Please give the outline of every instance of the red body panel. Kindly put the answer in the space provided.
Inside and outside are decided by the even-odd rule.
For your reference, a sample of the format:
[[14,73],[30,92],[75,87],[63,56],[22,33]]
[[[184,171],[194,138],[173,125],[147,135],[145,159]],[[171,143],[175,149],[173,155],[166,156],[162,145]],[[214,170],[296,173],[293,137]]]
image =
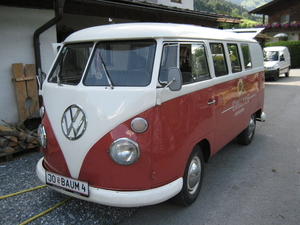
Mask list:
[[152,150],[153,154],[153,170],[155,174],[154,186],[162,185],[183,176],[187,160],[195,144],[199,142],[202,139],[212,137],[214,128],[213,113],[213,107],[207,104],[213,95],[213,88],[212,87],[194,92],[177,98],[163,103],[162,105],[155,107],[155,119],[153,125],[153,146]]
[[[204,137],[213,130],[213,114],[212,107],[208,106],[207,102],[210,98],[212,94],[212,88],[208,88],[191,94],[180,97],[164,103],[160,106],[156,106],[139,115],[147,120],[149,124],[148,130],[142,134],[137,134],[132,131],[130,127],[130,123],[131,119],[118,126],[98,141],[91,149],[87,155],[82,166],[79,180],[89,181],[90,185],[107,189],[128,190],[136,190],[147,189],[165,184],[182,176],[183,174],[187,159],[195,143],[199,142],[199,137]],[[141,151],[141,155],[138,161],[132,165],[128,166],[121,166],[112,161],[107,151],[111,143],[115,140],[122,137],[126,137],[135,141],[140,145]]]
[[216,102],[215,107],[215,122],[216,126],[215,133],[214,147],[212,148],[211,155],[215,154],[219,150],[228,143],[234,138],[243,130],[247,127],[250,119],[251,115],[261,109],[263,104],[264,93],[262,92],[263,88],[260,83],[263,76],[263,72],[246,76],[216,85],[215,85],[214,89]]
[[[130,120],[128,120],[111,131],[98,141],[89,151],[84,160],[79,177],[80,180],[84,180],[90,183],[91,186],[107,189],[124,190],[137,190],[150,189],[152,186],[151,154],[152,129],[150,126],[145,133],[139,134],[132,131],[130,127]],[[125,137],[130,138],[139,144],[141,151],[140,157],[136,163],[128,166],[123,166],[119,165],[112,160],[108,152],[110,146],[113,141],[119,138],[123,138]],[[148,121],[151,120],[151,115],[146,115],[150,113],[146,111],[143,115]]]
[[[92,186],[105,189],[122,190],[144,190],[163,185],[183,176],[187,160],[194,146],[204,138],[211,144],[210,155],[214,154],[247,127],[251,115],[261,108],[263,104],[263,87],[261,83],[263,76],[263,72],[261,72],[226,82],[173,99],[151,108],[137,116],[145,118],[148,122],[149,126],[145,132],[140,134],[131,131],[130,123],[132,118],[119,125],[102,137],[88,152],[83,162],[78,179],[86,181]],[[114,140],[125,137],[131,139],[139,144],[141,151],[140,157],[137,162],[129,166],[122,166],[115,163],[110,157],[108,151],[111,144]],[[43,123],[47,131],[48,147],[44,149],[45,157],[45,166],[49,170],[66,176],[70,176],[64,157],[56,140],[46,114]],[[216,100],[215,104],[207,105],[212,100]]]
[[45,113],[44,117],[42,121],[42,122],[44,126],[47,131],[47,147],[42,149],[42,150],[44,154],[44,166],[45,166],[47,170],[66,176],[70,176],[70,173],[66,163],[65,159],[57,141],[47,115],[47,113]]

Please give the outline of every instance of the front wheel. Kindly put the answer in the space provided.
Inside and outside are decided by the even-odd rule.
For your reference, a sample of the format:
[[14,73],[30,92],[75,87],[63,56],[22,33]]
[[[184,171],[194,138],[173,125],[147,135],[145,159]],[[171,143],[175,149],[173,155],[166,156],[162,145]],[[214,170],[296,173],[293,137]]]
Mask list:
[[250,118],[249,124],[248,125],[246,129],[245,129],[237,136],[237,140],[239,144],[245,145],[249,145],[252,141],[254,136],[256,125],[256,115],[254,114],[252,114]]
[[290,67],[286,73],[285,72],[285,77],[289,77],[290,69]]
[[180,205],[187,206],[191,205],[197,198],[199,194],[201,188],[203,177],[204,161],[203,154],[201,149],[199,145],[195,146],[190,156],[187,164],[186,167],[183,179],[183,186],[181,191],[174,197],[173,196],[173,201]]
[[275,75],[273,76],[273,80],[276,81],[279,79],[280,72],[278,71],[280,70],[277,70]]

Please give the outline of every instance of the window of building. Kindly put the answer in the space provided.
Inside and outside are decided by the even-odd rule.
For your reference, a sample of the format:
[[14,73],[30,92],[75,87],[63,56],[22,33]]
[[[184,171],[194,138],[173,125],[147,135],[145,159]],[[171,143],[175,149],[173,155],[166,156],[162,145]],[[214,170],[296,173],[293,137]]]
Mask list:
[[281,15],[281,21],[279,22],[283,23],[286,22],[290,22],[290,15]]
[[182,0],[171,0],[171,2],[178,3],[182,3]]

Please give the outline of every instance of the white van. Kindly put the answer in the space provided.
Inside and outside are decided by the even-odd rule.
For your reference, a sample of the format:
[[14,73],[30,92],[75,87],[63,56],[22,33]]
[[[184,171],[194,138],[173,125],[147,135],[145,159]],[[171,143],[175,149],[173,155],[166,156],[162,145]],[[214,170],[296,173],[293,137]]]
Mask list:
[[44,157],[37,163],[37,175],[41,181],[55,190],[77,198],[110,206],[129,207],[151,205],[173,198],[177,203],[187,206],[195,201],[199,193],[203,177],[204,163],[228,143],[237,137],[239,143],[245,145],[250,144],[254,136],[257,121],[264,121],[264,73],[262,49],[256,41],[231,32],[197,26],[161,23],[130,23],[99,26],[85,29],[71,34],[64,42],[42,87],[43,106],[41,108],[42,123],[38,130],[41,147]]
[[264,60],[265,74],[265,78],[271,78],[275,81],[278,80],[278,79],[281,74],[285,74],[285,78],[289,76],[289,72],[291,65],[290,54],[288,48],[284,46],[275,46],[273,47],[268,47],[264,48]]

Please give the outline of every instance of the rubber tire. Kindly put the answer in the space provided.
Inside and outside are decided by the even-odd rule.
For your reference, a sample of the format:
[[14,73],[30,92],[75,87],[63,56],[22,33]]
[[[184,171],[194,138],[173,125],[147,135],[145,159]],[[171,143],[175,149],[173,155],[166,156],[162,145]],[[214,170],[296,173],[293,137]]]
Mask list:
[[[172,199],[175,203],[184,206],[188,206],[192,204],[197,198],[199,194],[201,187],[203,179],[204,169],[204,160],[203,153],[199,145],[196,145],[193,150],[190,156],[189,157],[185,170],[183,180],[183,186],[181,191],[175,196]],[[197,187],[192,191],[192,194],[189,190],[188,185],[188,172],[191,165],[194,161],[201,164],[200,167],[200,175],[199,180],[195,186]]]
[[287,69],[289,70],[285,73],[285,77],[289,77],[290,69]]
[[279,78],[280,74],[279,73],[279,69],[277,72],[273,77],[273,81],[277,81]]
[[249,145],[252,141],[253,140],[256,127],[256,115],[254,114],[252,115],[251,115],[249,123],[247,127],[237,136],[237,140],[239,144],[244,145]]

